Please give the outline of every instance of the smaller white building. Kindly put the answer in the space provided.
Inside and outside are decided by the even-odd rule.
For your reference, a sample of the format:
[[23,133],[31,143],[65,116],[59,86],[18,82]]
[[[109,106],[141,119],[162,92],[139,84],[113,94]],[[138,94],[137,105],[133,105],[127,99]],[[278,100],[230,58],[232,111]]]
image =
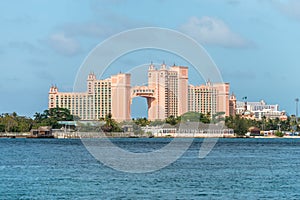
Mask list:
[[168,136],[173,137],[232,137],[235,135],[233,129],[229,129],[220,125],[212,124],[204,124],[200,122],[184,122],[186,123],[182,123],[176,127],[168,124],[165,124],[161,126],[151,126],[141,127],[144,132],[146,133],[150,133],[155,137],[164,137]]
[[264,117],[265,117],[268,119],[274,119],[279,118],[283,120],[284,120],[287,118],[286,114],[284,110],[282,111],[279,110],[279,105],[277,104],[268,104],[263,100],[262,100],[258,102],[247,102],[237,101],[236,106],[236,114],[242,115],[243,114],[244,114],[246,108],[246,111],[251,113],[254,115],[255,119],[260,120]]
[[153,136],[157,137],[161,137],[170,136],[174,137],[176,133],[177,128],[170,125],[166,124],[163,125],[159,126],[148,126],[148,125],[144,127],[141,127],[142,130],[146,133],[151,133]]

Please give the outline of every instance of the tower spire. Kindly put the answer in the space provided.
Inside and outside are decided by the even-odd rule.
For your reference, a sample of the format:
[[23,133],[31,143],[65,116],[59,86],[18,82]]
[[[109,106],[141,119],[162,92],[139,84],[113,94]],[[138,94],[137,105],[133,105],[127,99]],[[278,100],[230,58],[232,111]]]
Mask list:
[[154,67],[152,60],[151,63],[149,67],[149,70],[155,70],[155,65]]
[[166,65],[164,60],[161,66],[161,69],[166,69]]

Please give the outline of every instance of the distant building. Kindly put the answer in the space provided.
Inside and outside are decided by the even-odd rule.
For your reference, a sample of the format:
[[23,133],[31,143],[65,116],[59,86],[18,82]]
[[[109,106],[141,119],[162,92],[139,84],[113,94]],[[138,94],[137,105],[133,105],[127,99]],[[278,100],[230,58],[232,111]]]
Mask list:
[[268,104],[263,100],[259,101],[261,102],[247,102],[237,101],[236,106],[236,114],[244,115],[246,118],[257,119],[255,120],[260,120],[264,117],[268,119],[273,119],[278,118],[282,120],[286,120],[287,118],[285,111],[280,111],[279,109],[279,105],[277,104]]
[[40,127],[36,129],[33,129],[29,132],[31,132],[31,137],[53,137],[52,132],[52,128],[49,126],[40,126]]
[[236,97],[233,93],[229,98],[229,115],[231,116],[235,116],[236,114],[237,106],[237,102]]
[[150,133],[155,137],[163,137],[167,136],[180,137],[219,137],[230,136],[234,136],[234,131],[233,129],[229,129],[220,125],[214,124],[205,124],[197,122],[189,122],[185,123],[181,123],[180,126],[172,126],[168,124],[166,124],[158,126],[150,126],[142,127],[142,131]]
[[104,118],[107,114],[112,112],[111,91],[112,90],[111,83],[111,79],[100,80],[96,80],[96,76],[92,73],[88,75],[87,84],[87,92],[78,93],[68,92],[59,92],[56,86],[51,86],[49,93],[49,103],[48,107],[51,108],[59,107],[64,108],[68,108],[72,115],[78,116],[84,120],[92,120],[97,119]]
[[188,84],[188,67],[182,66],[173,66],[168,68],[164,63],[158,70],[152,63],[148,70],[148,85],[131,87],[131,75],[120,73],[104,80],[97,80],[95,74],[89,74],[87,80],[87,91],[82,93],[70,92],[59,92],[56,86],[51,87],[49,93],[49,108],[61,107],[69,109],[72,115],[78,116],[83,120],[96,120],[105,117],[109,112],[116,121],[127,121],[131,119],[130,112],[132,99],[136,97],[143,97],[147,99],[148,109],[148,120],[154,120],[158,119],[163,120],[170,116],[179,116],[189,111],[214,114],[218,112],[224,112],[225,116],[229,116],[233,111],[230,106],[234,109],[236,100],[229,97],[229,93],[230,87],[229,83],[211,83],[209,80],[205,85],[195,86]]
[[[187,112],[188,112],[188,67],[180,66],[173,66],[169,68],[163,63],[159,69],[156,69],[153,64],[150,65],[148,71],[148,86],[136,87],[133,88],[132,97],[139,96],[147,98],[148,108],[148,119],[151,120],[159,119],[163,120],[170,116],[179,116]],[[144,94],[142,90],[142,93],[140,89],[153,91],[152,93]]]
[[155,126],[149,126],[141,127],[142,130],[146,133],[150,133],[154,136],[158,137],[158,136],[162,137],[167,136],[175,136],[175,135],[177,131],[176,127],[172,126],[168,124],[163,124],[165,125]]
[[203,85],[197,86],[189,85],[188,96],[189,94],[188,103],[189,101],[188,107],[190,112],[191,111],[203,113],[210,113],[214,114],[218,112],[224,112],[227,117],[229,114],[229,83],[223,83],[213,84],[209,81],[205,84],[207,85]]

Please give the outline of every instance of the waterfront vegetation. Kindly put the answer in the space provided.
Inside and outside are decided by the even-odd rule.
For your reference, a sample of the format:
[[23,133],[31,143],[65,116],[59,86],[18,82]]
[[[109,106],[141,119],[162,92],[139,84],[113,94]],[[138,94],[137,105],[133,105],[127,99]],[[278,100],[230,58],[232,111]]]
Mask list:
[[297,125],[296,126],[296,121],[294,116],[288,117],[288,119],[284,121],[282,121],[278,118],[272,119],[267,119],[264,117],[260,120],[255,120],[242,118],[242,116],[238,115],[234,116],[230,116],[225,118],[225,124],[228,128],[232,128],[236,134],[241,135],[245,135],[248,131],[250,127],[256,127],[263,131],[273,130],[277,130],[280,136],[280,132],[285,131],[298,131],[299,129]]
[[[246,119],[239,115],[223,118],[224,113],[218,113],[212,116],[209,113],[205,114],[194,112],[190,112],[178,117],[171,116],[164,120],[160,120],[150,121],[146,118],[133,118],[131,122],[126,122],[119,123],[114,120],[112,115],[108,114],[105,118],[101,119],[102,125],[97,130],[101,129],[105,132],[121,132],[124,125],[131,125],[134,132],[139,133],[142,127],[147,125],[152,126],[162,125],[166,123],[172,126],[176,126],[181,122],[190,121],[190,122],[213,123],[217,123],[221,121],[225,121],[225,126],[234,130],[235,134],[243,136],[248,132],[250,127],[256,127],[261,130],[276,130],[275,135],[279,137],[283,136],[282,131],[297,131],[298,127],[296,124],[296,120],[294,116],[289,116],[286,121],[282,121],[278,118],[274,119],[267,119],[264,117],[260,120]],[[53,108],[40,113],[35,113],[33,117],[19,116],[15,112],[10,114],[7,113],[0,115],[0,132],[28,132],[33,129],[43,126],[50,126],[55,129],[61,128],[63,126],[57,122],[62,121],[71,121],[79,119],[75,116],[71,115],[69,110],[64,108]]]
[[0,117],[0,132],[29,132],[32,127],[34,122],[35,121],[30,118],[22,116],[18,116],[15,112],[11,114],[2,114]]
[[35,113],[33,119],[29,117],[23,116],[18,116],[16,112],[14,112],[11,114],[6,113],[1,115],[0,116],[0,132],[28,132],[32,129],[39,128],[37,127],[44,126],[50,126],[53,128],[60,128],[63,126],[59,124],[58,125],[58,121],[71,121],[73,120],[73,116],[71,115],[69,110],[64,108],[51,108],[53,109],[46,110],[42,113]]
[[105,124],[100,128],[105,132],[121,132],[122,130],[118,123],[113,119],[111,114],[109,113],[105,118],[105,120],[104,118]]
[[[194,122],[198,121],[206,124],[209,123],[217,123],[221,121],[225,121],[225,127],[233,129],[236,134],[242,136],[248,132],[250,127],[255,127],[263,131],[276,130],[275,135],[282,138],[283,134],[282,131],[298,131],[299,129],[297,125],[296,126],[296,121],[295,116],[289,116],[287,120],[282,121],[278,118],[272,119],[266,119],[266,117],[263,117],[262,120],[256,120],[243,118],[241,115],[231,116],[223,118],[224,112],[217,113],[211,117],[209,113],[205,115],[205,114],[193,112],[188,112],[182,116],[176,117],[172,116],[168,117],[165,121],[160,121],[158,120],[161,124],[166,123],[172,125],[176,125],[182,121],[190,121]],[[160,125],[157,121],[152,122],[147,120],[146,118],[139,118],[133,120],[136,124],[141,126],[152,125]]]
[[171,116],[164,121],[157,120],[152,122],[147,120],[146,118],[141,118],[133,119],[134,123],[140,126],[153,125],[151,126],[160,125],[166,123],[174,126],[178,124],[183,121],[199,122],[207,124],[208,123],[217,123],[224,120],[226,128],[232,128],[236,134],[242,136],[248,132],[250,127],[255,127],[263,131],[276,130],[275,135],[282,138],[283,134],[282,131],[298,131],[299,129],[297,125],[296,126],[296,121],[295,116],[289,116],[287,120],[282,121],[278,118],[272,119],[268,119],[265,117],[262,118],[262,120],[258,120],[248,119],[244,118],[240,115],[225,117],[223,117],[224,113],[222,112],[215,114],[211,117],[210,113],[206,114],[199,113],[195,112],[189,112],[181,116],[177,117]]

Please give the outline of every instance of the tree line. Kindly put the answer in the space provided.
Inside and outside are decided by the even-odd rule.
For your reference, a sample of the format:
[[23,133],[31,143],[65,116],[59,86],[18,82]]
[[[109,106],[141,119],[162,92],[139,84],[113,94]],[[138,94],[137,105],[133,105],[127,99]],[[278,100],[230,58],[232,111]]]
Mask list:
[[[157,120],[151,121],[146,118],[133,118],[130,123],[117,123],[109,113],[105,118],[99,120],[105,122],[100,128],[105,132],[118,132],[122,131],[122,125],[127,124],[133,125],[137,129],[141,126],[154,126],[161,125],[166,123],[174,126],[178,124],[182,121],[186,121],[208,123],[217,123],[221,121],[225,121],[225,126],[233,129],[236,134],[243,135],[248,132],[250,127],[256,127],[262,130],[277,130],[286,131],[299,130],[294,116],[289,116],[286,121],[282,121],[278,118],[274,119],[268,119],[264,117],[260,120],[246,119],[239,115],[234,116],[224,117],[224,112],[217,113],[211,116],[211,113],[206,114],[194,112],[189,112],[177,117],[173,116],[170,116],[164,120]],[[41,126],[50,126],[55,129],[61,128],[63,126],[57,122],[62,121],[72,121],[78,119],[78,117],[72,115],[68,109],[64,108],[57,108],[59,107],[45,110],[41,113],[35,113],[33,117],[19,116],[15,112],[10,114],[6,113],[0,115],[0,132],[28,132],[32,129],[35,129]]]
[[52,108],[48,110],[46,110],[41,113],[36,112],[32,118],[24,116],[18,116],[16,112],[10,113],[12,114],[7,113],[1,114],[0,117],[0,132],[28,132],[32,129],[35,129],[41,126],[50,126],[53,128],[60,128],[63,126],[58,123],[58,121],[71,121],[75,118],[71,115],[69,110],[64,108]]
[[222,112],[217,113],[211,116],[210,113],[206,114],[199,113],[195,112],[189,112],[181,116],[177,117],[171,116],[167,118],[163,121],[159,121],[161,120],[151,122],[144,118],[132,119],[136,124],[141,126],[152,125],[157,125],[167,123],[171,125],[175,125],[179,124],[182,120],[195,121],[205,123],[211,123],[215,124],[221,121],[225,121],[225,126],[234,130],[237,135],[244,135],[248,132],[250,127],[255,127],[263,131],[276,130],[280,132],[285,131],[299,131],[299,128],[297,124],[295,116],[288,116],[287,120],[283,121],[278,118],[272,119],[268,119],[264,117],[260,120],[250,119],[244,118],[240,115],[230,116],[224,117],[224,113]]
[[250,127],[256,127],[260,129],[262,131],[277,130],[278,132],[287,131],[299,131],[299,128],[297,124],[296,118],[294,116],[290,116],[286,119],[288,120],[283,121],[278,118],[272,119],[268,119],[264,116],[261,120],[248,119],[244,118],[240,115],[235,115],[237,116],[230,116],[225,118],[225,124],[228,128],[232,128],[236,134],[241,135],[245,135],[248,131]]

